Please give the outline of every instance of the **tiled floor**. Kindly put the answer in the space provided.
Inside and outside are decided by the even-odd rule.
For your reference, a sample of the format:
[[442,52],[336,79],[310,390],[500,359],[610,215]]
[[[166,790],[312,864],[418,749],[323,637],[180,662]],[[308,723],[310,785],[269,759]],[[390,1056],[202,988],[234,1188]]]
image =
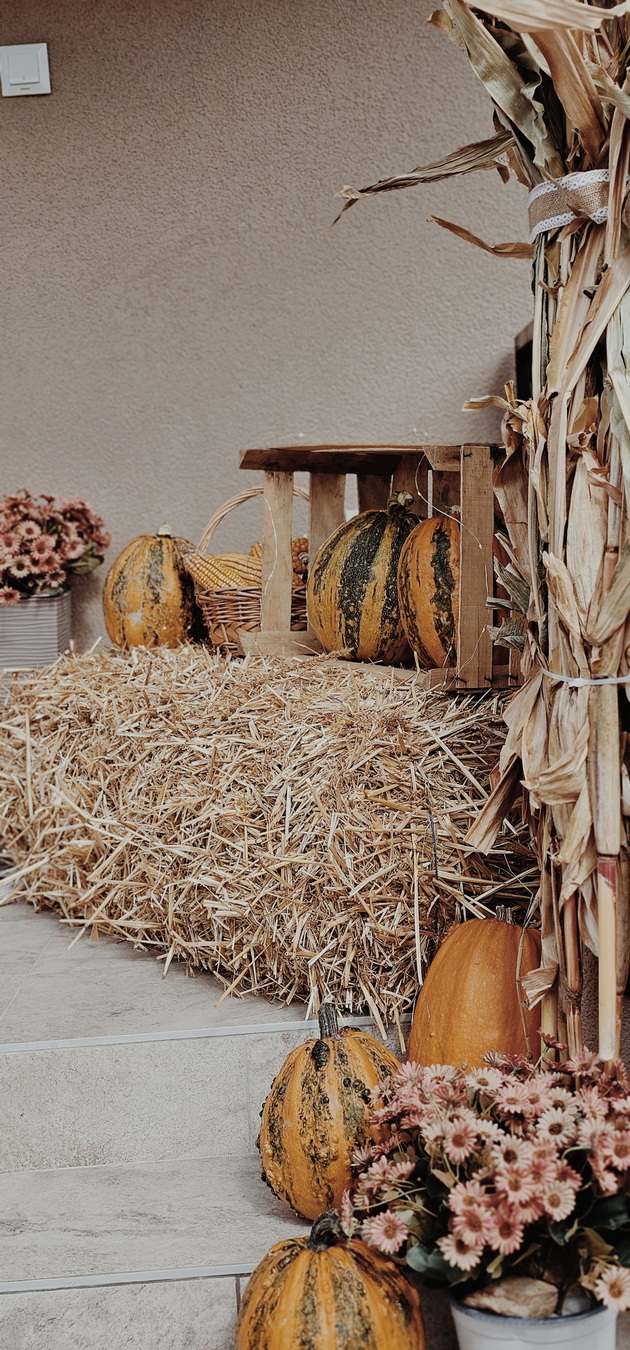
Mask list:
[[[232,1350],[239,1292],[256,1263],[275,1240],[306,1232],[306,1226],[279,1203],[261,1181],[255,1143],[262,1101],[289,1049],[312,1031],[292,1029],[304,1016],[303,1004],[289,1008],[254,998],[221,1000],[222,986],[205,973],[192,980],[174,963],[163,980],[161,962],[107,937],[94,945],[86,936],[69,949],[74,935],[49,912],[36,914],[23,903],[0,906],[0,1350],[149,1350]],[[456,1342],[450,1314],[443,1295],[429,1292],[424,1299],[428,1350],[455,1350]],[[104,1037],[108,1044],[29,1048],[34,1043]],[[617,1350],[630,1350],[630,1317],[619,1321]]]
[[252,997],[222,999],[224,987],[204,971],[188,977],[183,963],[172,962],[164,979],[163,964],[150,953],[106,937],[92,943],[87,933],[76,941],[78,930],[66,926],[50,911],[35,912],[25,904],[0,905],[0,1043],[198,1028],[263,1022],[300,1021],[304,1016],[303,1004],[286,1005]]
[[[126,1350],[231,1350],[240,1285],[275,1240],[307,1232],[307,1226],[278,1202],[261,1180],[255,1142],[263,1099],[288,1050],[313,1032],[303,1026],[304,1005],[289,1008],[254,998],[222,1000],[223,986],[206,974],[191,979],[174,963],[163,980],[162,965],[148,954],[107,938],[93,944],[86,936],[70,948],[74,935],[51,912],[35,913],[23,903],[0,908],[0,1350],[109,1350],[113,1339]],[[102,1038],[106,1044],[81,1044],[87,1038]]]

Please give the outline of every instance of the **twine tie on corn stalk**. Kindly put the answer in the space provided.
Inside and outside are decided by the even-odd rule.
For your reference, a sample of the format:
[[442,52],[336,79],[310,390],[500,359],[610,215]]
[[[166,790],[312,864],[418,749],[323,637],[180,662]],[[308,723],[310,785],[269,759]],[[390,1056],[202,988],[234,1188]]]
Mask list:
[[589,171],[572,173],[558,180],[545,181],[537,185],[528,195],[529,241],[532,245],[541,234],[557,230],[584,216],[599,225],[607,220],[610,178],[609,169],[597,169]]
[[565,673],[553,672],[544,667],[541,667],[542,674],[553,682],[566,684],[570,688],[593,687],[599,687],[613,685],[630,685],[630,672],[624,675],[588,678],[579,676],[571,676]]

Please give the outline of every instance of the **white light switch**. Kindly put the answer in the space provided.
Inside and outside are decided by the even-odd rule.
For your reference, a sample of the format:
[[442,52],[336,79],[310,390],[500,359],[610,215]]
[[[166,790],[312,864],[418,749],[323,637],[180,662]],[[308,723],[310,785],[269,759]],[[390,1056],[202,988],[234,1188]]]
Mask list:
[[19,45],[0,47],[0,79],[3,97],[13,96],[50,93],[51,89],[47,47],[46,43]]

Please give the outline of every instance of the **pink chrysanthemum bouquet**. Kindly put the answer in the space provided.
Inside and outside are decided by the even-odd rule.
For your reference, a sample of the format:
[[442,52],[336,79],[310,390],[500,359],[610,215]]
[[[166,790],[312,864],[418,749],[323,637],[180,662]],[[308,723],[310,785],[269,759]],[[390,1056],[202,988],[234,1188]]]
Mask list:
[[103,555],[111,540],[102,520],[83,499],[77,497],[61,500],[50,494],[43,494],[36,498],[25,488],[15,494],[0,496],[0,607],[15,604],[23,597],[61,589],[66,584],[70,573],[82,574],[91,571],[103,561]]
[[343,1228],[437,1284],[458,1285],[462,1296],[507,1274],[534,1276],[558,1286],[560,1306],[567,1291],[578,1282],[597,1300],[620,1311],[630,1308],[630,1078],[620,1062],[611,1074],[594,1054],[587,1052],[560,1064],[541,1060],[537,1067],[515,1057],[488,1056],[488,1067],[467,1072],[448,1066],[401,1065],[394,1078],[375,1089],[373,1096],[385,1103],[371,1116],[381,1135],[377,1143],[360,1151],[353,1160],[354,1182],[342,1205]]

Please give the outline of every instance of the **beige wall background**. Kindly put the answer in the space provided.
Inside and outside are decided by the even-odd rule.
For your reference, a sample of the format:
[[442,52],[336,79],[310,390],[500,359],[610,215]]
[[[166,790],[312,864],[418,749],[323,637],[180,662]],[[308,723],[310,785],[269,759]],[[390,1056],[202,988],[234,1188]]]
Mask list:
[[[0,8],[2,44],[48,41],[53,95],[0,100],[0,219],[3,337],[0,382],[2,487],[84,494],[105,518],[114,535],[109,561],[129,539],[169,519],[176,531],[196,540],[213,509],[250,480],[237,467],[241,448],[270,443],[481,439],[498,435],[495,416],[460,412],[465,397],[498,390],[512,371],[514,334],[529,320],[529,267],[523,262],[497,261],[426,222],[432,212],[456,220],[493,241],[525,237],[524,190],[492,173],[385,196],[356,206],[333,229],[336,190],[345,182],[360,185],[434,159],[492,131],[490,107],[461,53],[425,22],[433,0],[27,0],[6,2]],[[100,604],[103,570],[75,586],[75,629],[82,647],[102,631]],[[221,547],[246,548],[260,533],[260,506],[231,515],[216,541]]]

